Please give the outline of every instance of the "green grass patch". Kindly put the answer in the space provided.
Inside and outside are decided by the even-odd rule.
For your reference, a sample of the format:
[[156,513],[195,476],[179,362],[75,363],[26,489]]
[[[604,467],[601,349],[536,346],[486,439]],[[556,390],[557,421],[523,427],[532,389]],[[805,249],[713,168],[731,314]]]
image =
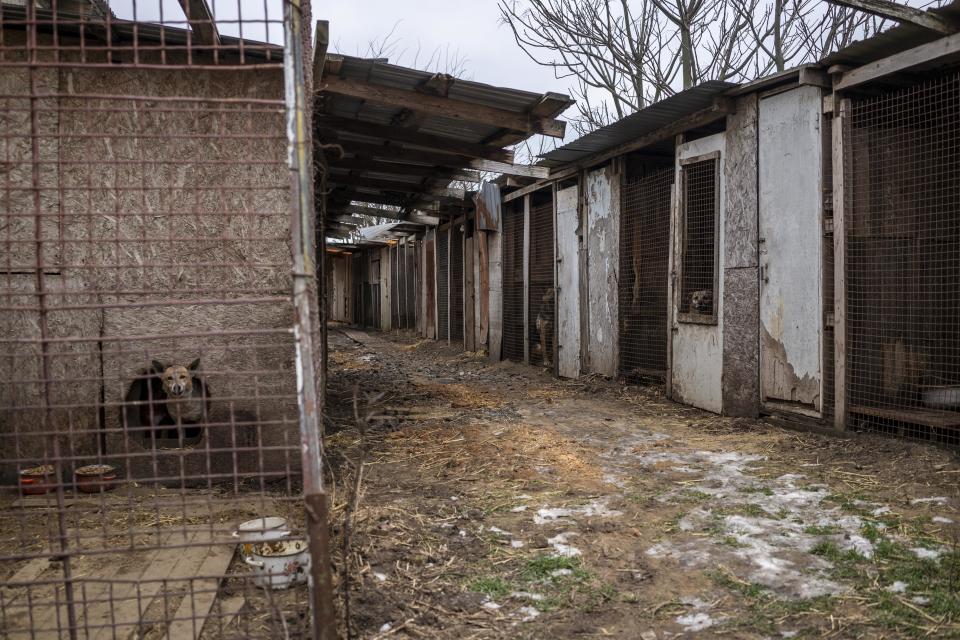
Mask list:
[[840,527],[836,525],[811,525],[804,528],[804,533],[809,535],[818,536],[836,535],[840,533],[841,531]]
[[489,576],[479,577],[473,580],[468,584],[468,588],[473,591],[489,596],[491,598],[496,598],[508,595],[512,590],[510,584],[500,577]]
[[759,485],[755,486],[743,487],[739,490],[741,493],[754,494],[758,493],[767,496],[772,496],[774,493],[774,491],[768,487]]

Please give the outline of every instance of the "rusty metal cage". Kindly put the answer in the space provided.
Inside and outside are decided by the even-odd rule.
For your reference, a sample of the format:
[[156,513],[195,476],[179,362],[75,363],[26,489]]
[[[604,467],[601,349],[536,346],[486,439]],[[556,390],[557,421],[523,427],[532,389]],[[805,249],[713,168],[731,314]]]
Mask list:
[[683,164],[681,172],[682,203],[681,230],[682,235],[680,283],[678,309],[681,321],[716,321],[716,298],[718,243],[719,181],[718,160],[715,156],[701,159],[695,158]]
[[449,340],[450,335],[449,328],[449,264],[450,260],[449,245],[450,234],[449,227],[437,231],[437,324],[437,334],[439,340]]
[[530,363],[550,368],[555,364],[556,339],[555,325],[556,309],[555,270],[554,249],[555,245],[553,203],[548,199],[530,208],[529,219],[529,245],[530,253],[528,265],[529,283],[528,287],[529,339]]
[[960,421],[960,214],[960,71],[954,70],[919,79],[909,86],[852,99],[848,104],[844,138],[844,207],[846,242],[846,350],[847,426],[876,430],[901,436],[957,444]]
[[525,359],[524,320],[524,247],[523,212],[513,205],[503,207],[502,258],[503,287],[502,294],[502,358],[519,362]]
[[450,296],[449,305],[450,327],[450,340],[462,344],[464,337],[464,254],[463,250],[464,236],[461,225],[457,224],[451,229],[450,246],[450,282],[449,286]]
[[[304,582],[321,536],[303,508],[320,487],[314,342],[318,339],[311,157],[303,64],[304,7],[298,0],[217,1],[215,16],[206,2],[107,2],[103,0],[3,0],[0,6],[0,360],[0,635],[6,638],[263,637],[310,634],[310,597],[306,584],[282,592],[258,586],[274,582]],[[292,538],[279,549],[263,544],[264,526],[248,525],[251,545],[239,551],[234,533],[242,522],[271,516],[282,519]],[[290,563],[278,573],[267,560],[278,552]]]
[[620,374],[629,379],[643,378],[664,379],[667,366],[668,287],[671,190],[676,172],[670,167],[648,171],[645,175],[624,180],[622,194],[623,201],[620,222],[619,330]]

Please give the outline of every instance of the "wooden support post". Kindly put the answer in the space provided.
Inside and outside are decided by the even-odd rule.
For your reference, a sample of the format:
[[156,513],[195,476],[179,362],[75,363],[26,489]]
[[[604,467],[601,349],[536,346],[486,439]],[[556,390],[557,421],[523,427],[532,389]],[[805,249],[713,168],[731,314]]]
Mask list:
[[841,431],[846,429],[847,400],[846,334],[847,298],[846,275],[846,228],[844,198],[844,136],[851,104],[849,99],[842,99],[834,92],[835,100],[832,133],[833,216],[834,226],[833,238],[834,242],[834,327],[835,387],[835,410],[834,425],[836,429]]
[[557,234],[557,184],[555,181],[551,186],[552,216],[553,222],[552,226],[553,234],[551,245],[553,248],[553,261],[554,303],[554,307],[552,337],[552,368],[554,376],[559,376],[559,367],[558,360],[559,352],[558,327],[559,323],[558,310],[558,305],[560,289],[557,257],[558,257]]
[[587,191],[587,170],[581,169],[578,174],[577,210],[579,225],[577,234],[579,243],[578,262],[580,288],[578,294],[580,322],[580,372],[590,371],[589,362],[590,355],[589,346],[590,315],[589,310],[589,261],[587,236],[588,232]]
[[529,277],[530,239],[530,196],[526,195],[523,201],[524,205],[523,212],[523,300],[524,362],[529,365],[530,361],[529,327],[530,323],[529,294],[530,275]]
[[447,249],[447,264],[448,266],[446,275],[447,281],[447,307],[448,311],[447,318],[447,339],[448,345],[451,344],[451,329],[452,325],[451,318],[451,286],[451,265],[452,249],[451,245],[452,237],[452,224],[448,224],[445,232],[448,236],[446,245]]

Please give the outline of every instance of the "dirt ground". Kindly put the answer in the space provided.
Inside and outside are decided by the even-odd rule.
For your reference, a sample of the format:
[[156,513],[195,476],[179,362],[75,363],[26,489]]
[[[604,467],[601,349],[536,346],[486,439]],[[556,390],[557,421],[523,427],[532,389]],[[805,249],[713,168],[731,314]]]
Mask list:
[[[490,364],[485,357],[407,336],[350,332],[331,328],[330,399],[326,446],[336,489],[334,539],[340,546],[358,459],[365,461],[349,536],[350,616],[355,638],[532,638],[611,637],[653,639],[681,637],[800,638],[960,637],[959,464],[954,452],[881,437],[836,438],[789,430],[764,421],[722,418],[669,402],[656,387],[629,386],[605,380],[562,381],[534,367],[508,363]],[[358,397],[359,422],[354,418],[353,397]]]

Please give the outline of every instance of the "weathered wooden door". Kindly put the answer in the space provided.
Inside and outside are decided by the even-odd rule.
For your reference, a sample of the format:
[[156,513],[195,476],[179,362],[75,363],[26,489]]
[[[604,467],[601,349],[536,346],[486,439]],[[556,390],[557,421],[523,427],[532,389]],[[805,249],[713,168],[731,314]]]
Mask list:
[[464,242],[463,262],[464,276],[464,294],[463,298],[464,310],[464,350],[471,352],[476,351],[475,330],[475,289],[474,250],[474,237],[467,237]]
[[762,100],[759,107],[759,222],[761,400],[768,407],[819,414],[821,407],[822,313],[822,186],[821,90],[812,86],[803,86]]
[[558,376],[576,379],[580,373],[580,355],[579,262],[578,221],[577,205],[578,197],[578,186],[573,186],[557,191],[556,199],[556,213],[557,297]]

